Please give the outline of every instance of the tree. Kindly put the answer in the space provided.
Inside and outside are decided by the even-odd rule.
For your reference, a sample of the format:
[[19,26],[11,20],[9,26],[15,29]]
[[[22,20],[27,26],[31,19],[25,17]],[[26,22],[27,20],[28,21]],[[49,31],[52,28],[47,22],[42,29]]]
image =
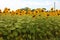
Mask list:
[[46,11],[46,8],[42,8],[43,11]]
[[26,10],[24,11],[32,10],[28,7],[24,7],[26,8],[22,8],[21,10]]

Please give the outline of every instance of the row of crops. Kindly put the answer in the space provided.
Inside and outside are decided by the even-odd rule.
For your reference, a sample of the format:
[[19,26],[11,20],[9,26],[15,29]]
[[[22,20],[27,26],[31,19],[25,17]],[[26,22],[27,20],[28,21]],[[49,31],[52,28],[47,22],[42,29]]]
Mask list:
[[[38,13],[35,10],[30,10],[32,13],[31,15],[30,12],[28,13],[28,10],[25,10],[26,13],[25,14],[22,12],[24,9],[22,9],[20,11],[18,10],[17,12],[16,11],[9,11],[10,9],[5,8],[5,11],[2,11],[0,10],[0,40],[60,40],[60,16],[59,16],[60,11],[59,10],[52,10],[52,11],[41,11]],[[35,12],[34,11],[35,11]],[[34,13],[33,12],[34,12]],[[36,12],[36,13],[35,12]],[[21,14],[21,15],[20,14]],[[46,14],[46,15],[45,15]],[[51,14],[51,15],[50,15]]]
[[27,8],[23,8],[15,10],[10,10],[10,8],[6,8],[2,11],[3,10],[0,10],[0,14],[4,15],[8,14],[13,15],[20,15],[18,16],[25,15],[33,15],[35,18],[36,15],[41,16],[46,16],[44,17],[51,16],[59,16],[60,14],[60,10],[52,8],[50,10],[46,10],[46,8],[39,8],[33,9],[26,7]]

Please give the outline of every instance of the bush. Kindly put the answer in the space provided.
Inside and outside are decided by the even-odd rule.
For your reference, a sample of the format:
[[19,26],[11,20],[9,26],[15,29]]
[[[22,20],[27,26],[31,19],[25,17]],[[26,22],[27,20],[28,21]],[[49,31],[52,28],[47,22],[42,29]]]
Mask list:
[[46,18],[47,17],[38,16],[34,18],[32,16],[26,15],[21,16],[15,15],[14,16],[8,15],[3,15],[5,16],[0,16],[0,40],[60,40],[60,16],[50,16]]

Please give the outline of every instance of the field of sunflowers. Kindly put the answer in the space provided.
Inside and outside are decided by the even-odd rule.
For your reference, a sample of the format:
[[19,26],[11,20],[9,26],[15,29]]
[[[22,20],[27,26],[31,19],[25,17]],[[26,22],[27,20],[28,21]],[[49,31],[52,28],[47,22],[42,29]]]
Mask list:
[[23,8],[15,10],[10,10],[10,8],[6,8],[2,11],[1,9],[0,12],[0,40],[60,40],[60,10],[56,9],[54,11],[54,8],[49,9],[51,10],[46,10],[45,8],[41,8],[31,9],[27,7],[25,8]]
[[34,17],[38,15],[39,16],[46,16],[44,17],[51,16],[59,16],[60,14],[60,10],[56,9],[55,11],[54,8],[50,8],[52,9],[46,11],[46,8],[41,8],[31,9],[27,7],[25,8],[23,8],[15,10],[10,10],[9,8],[5,8],[2,12],[2,10],[0,10],[0,14],[4,15],[8,14],[13,15],[21,15],[19,16],[26,15],[32,15]]

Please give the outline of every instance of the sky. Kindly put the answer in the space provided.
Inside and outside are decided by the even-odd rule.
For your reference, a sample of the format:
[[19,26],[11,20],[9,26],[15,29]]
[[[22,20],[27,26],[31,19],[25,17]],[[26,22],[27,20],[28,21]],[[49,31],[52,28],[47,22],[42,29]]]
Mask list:
[[46,8],[47,10],[51,8],[52,7],[54,7],[54,1],[56,4],[56,9],[60,9],[60,0],[0,0],[0,9],[2,9],[2,10],[6,7],[12,9],[13,10],[23,8],[28,7],[33,9],[36,8]]

